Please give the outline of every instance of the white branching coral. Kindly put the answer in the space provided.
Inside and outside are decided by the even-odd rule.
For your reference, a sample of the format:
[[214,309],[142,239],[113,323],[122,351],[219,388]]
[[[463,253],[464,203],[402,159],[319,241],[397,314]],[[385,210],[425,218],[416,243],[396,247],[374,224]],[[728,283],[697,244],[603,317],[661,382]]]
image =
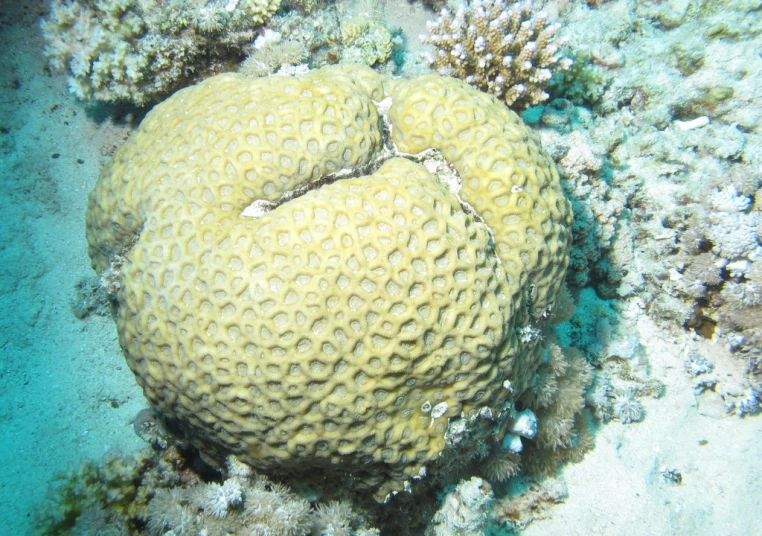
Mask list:
[[760,248],[758,229],[762,221],[759,213],[745,213],[741,212],[727,213],[719,211],[708,215],[708,224],[705,230],[707,236],[714,245],[714,251],[723,258],[730,260],[750,256]]
[[555,39],[560,25],[550,23],[545,12],[534,13],[533,3],[528,0],[513,2],[502,0],[473,0],[467,5],[461,4],[454,14],[447,7],[442,10],[438,19],[427,23],[428,34],[420,36],[423,42],[434,46],[434,50],[426,55],[427,63],[441,74],[460,78],[478,89],[494,94],[509,105],[519,109],[538,104],[549,97],[543,89],[555,71],[568,69],[572,61],[560,55],[559,50],[565,43],[565,39]]
[[751,204],[751,199],[748,197],[739,195],[739,194],[735,186],[731,185],[727,187],[717,190],[711,200],[712,205],[714,209],[721,212],[732,213],[745,211]]

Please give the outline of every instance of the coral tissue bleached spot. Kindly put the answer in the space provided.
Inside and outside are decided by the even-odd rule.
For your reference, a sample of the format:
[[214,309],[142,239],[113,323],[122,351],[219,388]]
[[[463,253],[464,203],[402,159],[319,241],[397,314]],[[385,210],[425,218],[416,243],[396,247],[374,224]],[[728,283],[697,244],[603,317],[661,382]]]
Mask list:
[[262,200],[257,200],[252,203],[248,206],[242,211],[241,215],[245,217],[258,218],[272,210],[276,205],[268,201]]

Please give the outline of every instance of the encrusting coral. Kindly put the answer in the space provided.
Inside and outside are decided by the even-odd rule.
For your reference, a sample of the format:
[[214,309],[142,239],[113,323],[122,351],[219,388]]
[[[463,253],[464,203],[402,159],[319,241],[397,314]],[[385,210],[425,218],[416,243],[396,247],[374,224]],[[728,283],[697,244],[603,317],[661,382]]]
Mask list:
[[241,54],[242,47],[254,38],[256,29],[270,18],[280,6],[280,0],[233,0],[224,4],[217,0],[172,1],[144,0],[52,0],[49,14],[41,22],[45,43],[44,52],[52,68],[69,74],[69,90],[82,100],[125,101],[144,106],[167,95],[183,85],[221,71],[231,58]]
[[460,4],[455,13],[444,7],[438,19],[427,23],[428,34],[420,36],[423,42],[434,46],[434,50],[425,55],[429,65],[440,74],[461,79],[478,89],[493,94],[510,106],[520,109],[539,104],[549,97],[544,90],[554,73],[568,69],[572,61],[559,55],[565,40],[555,38],[559,25],[549,23],[544,12],[535,13],[533,3],[525,0],[514,2],[502,0],[472,0],[466,4]]
[[351,473],[355,490],[368,489],[379,501],[408,487],[445,451],[448,420],[487,415],[498,423],[505,407],[529,389],[544,352],[540,329],[554,307],[567,267],[572,214],[553,164],[521,119],[495,99],[458,81],[432,75],[408,81],[387,79],[364,67],[324,68],[299,77],[250,78],[234,74],[219,75],[182,91],[153,109],[103,172],[90,199],[86,228],[94,268],[107,271],[113,258],[127,258],[120,272],[118,330],[127,360],[153,407],[213,463],[232,453],[260,470],[288,470],[324,481]]
[[341,43],[343,47],[341,54],[341,63],[356,63],[370,66],[385,62],[391,57],[394,44],[391,32],[379,22],[371,19],[357,18],[340,23]]

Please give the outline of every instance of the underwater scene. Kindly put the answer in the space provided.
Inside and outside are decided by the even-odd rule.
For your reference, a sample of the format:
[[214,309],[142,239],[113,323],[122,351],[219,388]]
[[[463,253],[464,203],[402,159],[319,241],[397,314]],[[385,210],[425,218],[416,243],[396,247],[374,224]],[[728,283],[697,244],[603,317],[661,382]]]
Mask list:
[[762,0],[35,0],[4,3],[0,16],[0,305],[0,535],[323,536],[762,535]]

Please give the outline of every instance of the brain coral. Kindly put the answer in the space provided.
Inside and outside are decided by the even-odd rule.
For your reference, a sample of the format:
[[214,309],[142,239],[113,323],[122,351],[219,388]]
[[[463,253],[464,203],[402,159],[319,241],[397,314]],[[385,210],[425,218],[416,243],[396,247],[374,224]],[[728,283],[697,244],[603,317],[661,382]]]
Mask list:
[[432,75],[409,81],[387,79],[364,67],[329,67],[298,77],[249,78],[234,74],[219,75],[179,92],[153,109],[105,169],[91,195],[87,217],[87,236],[95,270],[118,270],[118,331],[125,356],[151,404],[213,460],[229,452],[260,469],[353,473],[357,487],[369,488],[379,500],[419,475],[444,451],[448,419],[491,410],[494,415],[528,388],[541,354],[537,337],[527,336],[552,307],[568,263],[571,217],[554,165],[518,117],[495,99],[455,80]]

